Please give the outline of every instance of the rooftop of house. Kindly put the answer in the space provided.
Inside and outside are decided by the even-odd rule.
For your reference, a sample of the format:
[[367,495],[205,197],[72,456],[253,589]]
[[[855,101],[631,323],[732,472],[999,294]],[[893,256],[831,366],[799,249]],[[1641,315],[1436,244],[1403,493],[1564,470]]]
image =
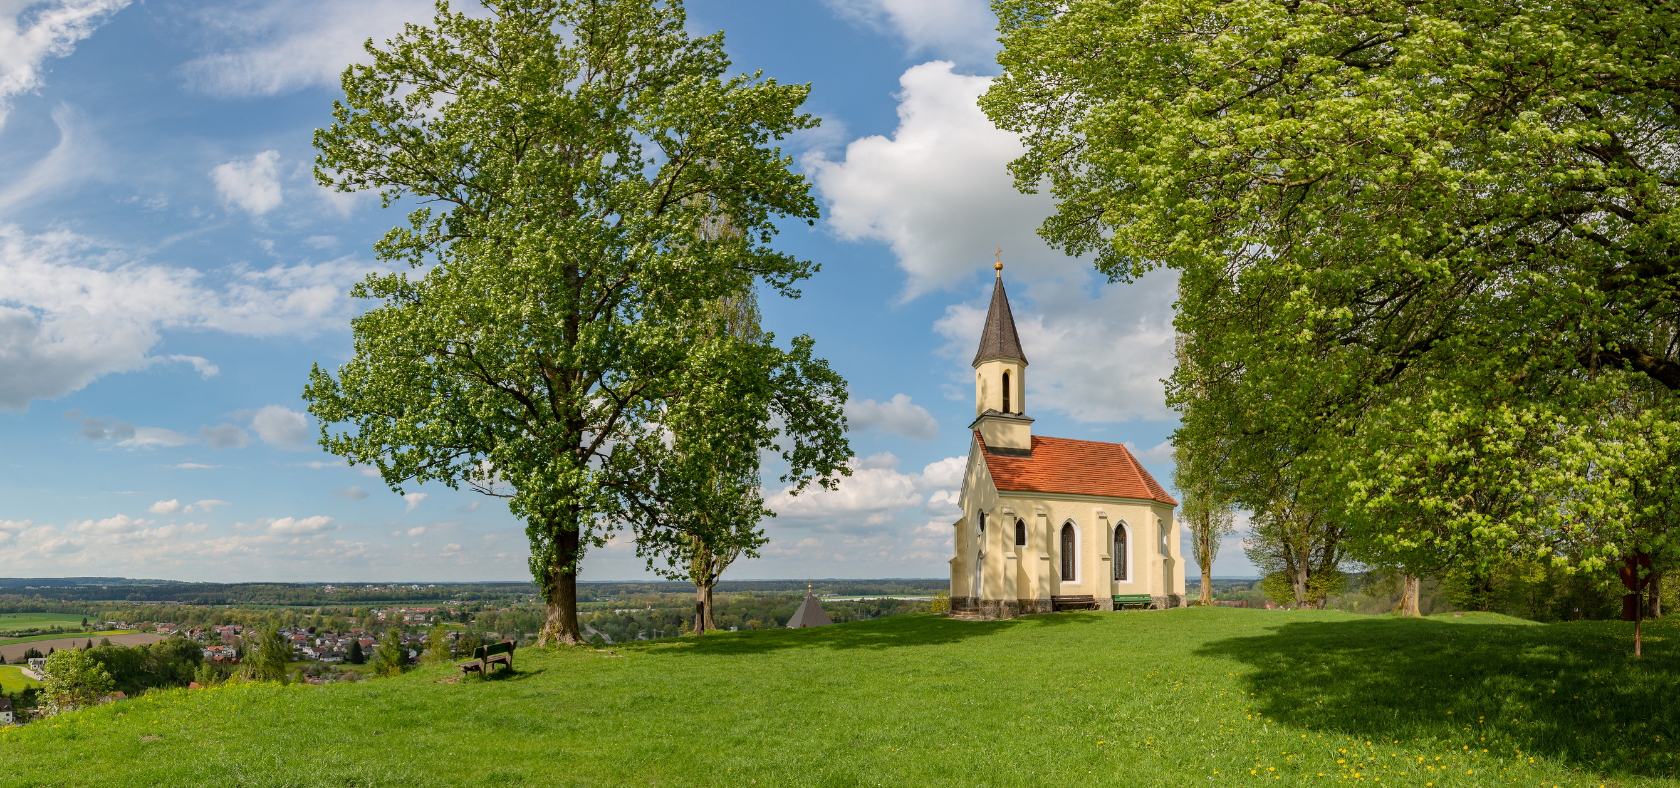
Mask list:
[[979,444],[996,488],[1001,491],[1071,494],[1152,500],[1174,506],[1179,503],[1162,488],[1122,444],[1033,435],[1031,453],[1027,456],[995,454],[985,451],[984,438],[975,430],[975,439]]

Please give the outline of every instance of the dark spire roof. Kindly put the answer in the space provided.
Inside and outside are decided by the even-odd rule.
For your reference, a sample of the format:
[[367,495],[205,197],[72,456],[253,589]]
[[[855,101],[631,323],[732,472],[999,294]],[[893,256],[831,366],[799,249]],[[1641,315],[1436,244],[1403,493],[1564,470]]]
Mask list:
[[1027,363],[1016,331],[1006,293],[999,274],[994,290],[978,350],[973,363],[977,364],[987,358],[1015,358]]
[[807,596],[786,625],[787,628],[801,628],[833,624],[832,620],[828,617],[818,601],[809,590]]

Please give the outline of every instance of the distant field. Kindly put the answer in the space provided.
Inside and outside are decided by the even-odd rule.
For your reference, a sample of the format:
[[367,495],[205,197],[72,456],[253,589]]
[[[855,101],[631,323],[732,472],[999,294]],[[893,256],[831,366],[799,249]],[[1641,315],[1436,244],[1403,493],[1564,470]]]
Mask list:
[[79,629],[82,621],[81,616],[71,617],[65,614],[49,613],[0,613],[0,631],[56,626]]
[[109,638],[113,644],[128,646],[153,643],[166,639],[166,636],[150,633],[114,632],[43,639],[28,639],[0,643],[0,658],[5,662],[14,663],[20,660],[29,648],[33,648],[45,653],[50,649],[59,649],[85,646],[90,638],[97,645],[102,638]]
[[89,638],[95,639],[96,644],[99,638],[117,635],[134,633],[138,630],[111,630],[107,631],[68,634],[49,634],[20,638],[0,639],[0,646],[41,642],[67,639],[82,642]]
[[0,665],[0,691],[7,693],[16,693],[28,687],[39,686],[39,683],[22,675],[22,668],[18,666]]
[[0,786],[110,786],[218,785],[425,788],[431,786],[952,786],[1001,788],[1367,785],[1437,788],[1496,786],[1679,786],[1680,752],[1680,620],[1646,623],[1645,657],[1631,658],[1631,624],[1596,622],[1543,625],[1483,613],[1416,620],[1337,613],[1194,608],[1159,612],[1080,612],[971,623],[917,614],[806,629],[726,633],[596,649],[520,650],[512,673],[462,679],[452,666],[428,667],[398,678],[318,687],[259,684],[160,692],[0,733]]

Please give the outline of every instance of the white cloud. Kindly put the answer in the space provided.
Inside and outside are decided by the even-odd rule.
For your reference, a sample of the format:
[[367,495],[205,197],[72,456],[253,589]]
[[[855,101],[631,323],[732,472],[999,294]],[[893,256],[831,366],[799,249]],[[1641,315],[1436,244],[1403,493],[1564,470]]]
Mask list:
[[180,503],[178,499],[172,499],[168,501],[159,501],[150,506],[148,512],[156,514],[170,514],[182,512],[185,507]]
[[[98,157],[87,141],[80,113],[65,104],[52,110],[52,118],[59,131],[59,141],[52,150],[33,164],[20,176],[0,188],[0,215],[16,206],[27,205],[46,194],[66,189],[78,183],[95,171]],[[4,19],[0,17],[0,60],[4,59]],[[0,101],[0,115],[4,114],[4,103]],[[0,127],[5,119],[0,116]]]
[[284,199],[277,175],[279,151],[269,150],[258,154],[247,160],[234,159],[212,169],[210,175],[223,201],[239,207],[254,216],[260,216],[280,205]]
[[0,352],[0,410],[22,410],[34,399],[53,399],[80,389],[103,375],[140,370],[164,361],[191,362],[201,375],[214,374],[214,364],[192,356],[149,356],[165,329],[215,330],[253,337],[308,336],[345,325],[355,309],[345,291],[375,267],[348,257],[333,261],[254,269],[237,266],[212,273],[145,262],[130,251],[61,230],[32,235],[8,224],[0,226]]
[[1016,191],[1006,165],[1025,150],[1015,135],[995,128],[975,103],[991,82],[990,78],[955,74],[951,62],[936,61],[909,68],[900,78],[899,125],[892,137],[870,136],[849,143],[842,161],[832,161],[822,152],[809,153],[803,161],[830,210],[827,226],[842,239],[888,243],[908,277],[902,297],[907,300],[990,270],[995,248],[1002,247],[1007,272],[1032,277],[1070,272],[1083,264],[1045,246],[1035,229],[1054,209],[1049,195],[1023,195]]
[[[1171,375],[1175,334],[1172,324],[1177,272],[1158,270],[1131,284],[1096,284],[1094,272],[1031,283],[1012,294],[1012,311],[1029,364],[1025,375],[1027,414],[1060,412],[1082,422],[1114,422],[1134,420],[1170,420],[1177,416],[1166,406],[1163,380]],[[947,307],[946,313],[935,325],[935,331],[949,340],[941,352],[956,363],[948,390],[953,400],[972,401],[971,362],[983,324],[991,287],[974,301]]]
[[430,496],[425,493],[409,493],[402,496],[407,503],[405,510],[405,514],[412,512]]
[[343,461],[310,461],[307,462],[293,464],[297,467],[304,467],[314,469],[322,469],[340,467],[347,467]]
[[852,475],[843,479],[836,490],[808,489],[795,497],[789,487],[767,495],[767,505],[779,515],[775,522],[841,532],[876,531],[886,529],[901,515],[918,510],[932,499],[923,492],[930,491],[941,504],[954,496],[954,491],[933,488],[960,483],[965,461],[958,456],[927,464],[920,473],[902,473],[897,470],[898,459],[889,452],[863,458],[854,458]]
[[222,38],[237,41],[237,45],[223,51],[201,56],[185,64],[182,70],[189,86],[211,95],[229,97],[277,95],[311,86],[337,87],[345,66],[368,60],[362,43],[370,37],[378,44],[400,32],[405,22],[424,23],[433,17],[433,4],[428,0],[362,0],[353,4],[326,0],[291,0],[271,3],[241,2],[216,4],[203,10],[202,23]]
[[840,17],[880,30],[890,30],[903,39],[910,53],[932,52],[944,57],[973,62],[990,61],[997,49],[995,29],[996,20],[984,0],[824,0]]
[[223,467],[219,465],[212,465],[190,462],[175,464],[168,467],[179,469],[211,469]]
[[938,438],[938,423],[925,408],[912,403],[910,396],[900,393],[887,402],[881,403],[871,399],[847,401],[844,410],[850,429],[857,432],[865,432],[874,428],[914,440],[931,441]]
[[1127,449],[1141,462],[1147,465],[1156,465],[1171,464],[1173,460],[1173,445],[1169,439],[1147,450],[1140,450],[1134,442],[1124,442]]
[[14,0],[0,5],[0,74],[0,126],[4,125],[12,98],[38,88],[42,82],[42,64],[48,57],[62,57],[71,53],[76,43],[90,36],[110,15],[128,5],[128,0],[61,0],[45,3]]
[[241,448],[249,444],[249,435],[241,428],[232,424],[224,423],[213,427],[203,426],[200,430],[200,436],[207,444],[216,449]]
[[424,526],[410,528],[405,530],[401,529],[391,531],[387,534],[392,537],[407,538],[414,538],[425,534],[428,529]]
[[354,501],[359,501],[368,498],[370,494],[359,485],[354,485],[347,488],[333,491],[333,495]]
[[136,531],[154,522],[150,520],[130,518],[126,515],[120,515],[95,521],[91,519],[69,525],[72,531],[100,534],[116,534]]
[[303,441],[309,436],[308,422],[304,414],[275,405],[270,405],[257,410],[252,418],[251,425],[261,439],[266,443],[287,449],[298,450],[305,448]]
[[214,508],[229,505],[227,501],[215,499],[206,499],[197,501],[185,510],[191,512],[195,508],[200,511],[207,513],[212,512]]
[[331,516],[315,516],[300,519],[291,517],[277,519],[271,518],[261,518],[254,523],[258,527],[265,528],[268,533],[278,535],[301,535],[314,534],[337,529]]
[[478,501],[471,501],[456,508],[457,510],[463,512],[470,512],[475,511],[480,507],[481,503]]

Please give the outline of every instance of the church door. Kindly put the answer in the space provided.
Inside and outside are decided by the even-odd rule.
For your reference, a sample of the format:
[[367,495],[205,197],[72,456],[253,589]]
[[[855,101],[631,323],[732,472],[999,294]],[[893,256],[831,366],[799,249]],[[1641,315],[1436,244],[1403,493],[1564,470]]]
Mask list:
[[1071,582],[1075,580],[1075,539],[1073,525],[1069,523],[1064,525],[1061,531],[1061,580],[1065,582]]

